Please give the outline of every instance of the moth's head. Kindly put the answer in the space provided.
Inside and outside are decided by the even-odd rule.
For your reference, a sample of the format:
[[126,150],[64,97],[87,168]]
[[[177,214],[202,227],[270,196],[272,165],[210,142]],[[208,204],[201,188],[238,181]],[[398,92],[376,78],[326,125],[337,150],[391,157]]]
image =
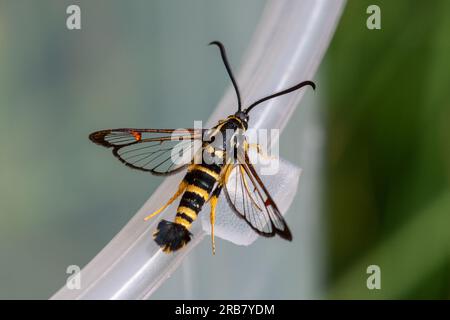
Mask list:
[[246,113],[242,111],[238,111],[233,115],[237,118],[242,122],[246,129],[248,128],[249,115]]

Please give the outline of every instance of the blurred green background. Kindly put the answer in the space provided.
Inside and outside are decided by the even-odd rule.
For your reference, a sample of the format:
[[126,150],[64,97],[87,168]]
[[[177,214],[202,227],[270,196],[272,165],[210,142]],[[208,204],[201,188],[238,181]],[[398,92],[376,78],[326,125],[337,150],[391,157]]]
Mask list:
[[[184,127],[195,119],[206,120],[229,84],[216,52],[205,45],[218,38],[227,45],[232,64],[237,68],[264,6],[264,1],[200,1],[105,1],[24,1],[2,0],[0,4],[0,131],[2,138],[0,156],[0,298],[48,298],[65,282],[67,265],[85,265],[122,228],[162,180],[126,169],[107,152],[89,142],[87,136],[91,131],[112,127]],[[309,166],[301,161],[303,156],[295,147],[299,124],[304,124],[313,107],[320,111],[320,124],[325,134],[321,173],[320,210],[314,235],[306,239],[309,213],[298,214],[299,197],[286,216],[296,237],[293,243],[262,239],[249,247],[238,247],[220,240],[217,256],[211,257],[209,243],[202,243],[190,259],[154,296],[160,298],[450,298],[450,147],[450,89],[450,2],[446,0],[426,2],[406,0],[386,1],[350,0],[316,79],[320,89],[300,106],[283,135],[281,154],[304,168],[307,182]],[[82,11],[82,31],[66,30],[66,7],[71,4],[79,4]],[[380,265],[382,273],[382,290],[368,290],[366,268],[372,264]],[[371,3],[381,6],[382,30],[368,30],[366,9]],[[311,259],[304,259],[305,248],[312,248]],[[309,188],[304,179],[300,188],[302,192]]]

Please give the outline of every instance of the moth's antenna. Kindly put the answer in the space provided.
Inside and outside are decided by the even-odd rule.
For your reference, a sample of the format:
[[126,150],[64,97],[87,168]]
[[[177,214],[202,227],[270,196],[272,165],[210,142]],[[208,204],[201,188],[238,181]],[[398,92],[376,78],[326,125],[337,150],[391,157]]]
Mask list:
[[256,101],[244,110],[244,112],[248,114],[251,110],[253,108],[257,105],[263,102],[276,97],[286,94],[299,89],[305,86],[309,85],[315,90],[316,87],[314,82],[310,81],[304,81],[294,86],[279,92],[273,94]]
[[234,77],[230,66],[227,57],[225,49],[222,43],[218,41],[214,41],[208,44],[211,45],[217,45],[220,51],[222,59],[230,78],[234,87],[237,96],[238,104],[238,111],[240,112],[242,107],[241,106],[241,101],[240,92]]

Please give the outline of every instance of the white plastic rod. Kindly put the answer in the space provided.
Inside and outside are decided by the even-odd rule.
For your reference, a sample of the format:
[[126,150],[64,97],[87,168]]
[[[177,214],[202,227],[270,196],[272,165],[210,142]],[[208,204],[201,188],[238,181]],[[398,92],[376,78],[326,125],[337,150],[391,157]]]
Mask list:
[[[345,4],[345,0],[270,0],[267,4],[259,24],[244,58],[237,80],[244,94],[243,101],[244,106],[262,97],[295,84],[303,80],[312,80],[331,39]],[[64,286],[51,299],[143,299],[149,297],[172,273],[190,251],[203,239],[205,234],[200,223],[194,224],[192,231],[194,235],[192,240],[186,248],[170,255],[162,253],[152,239],[152,234],[161,218],[169,220],[173,219],[174,205],[146,224],[143,219],[146,215],[160,207],[175,190],[182,178],[182,173],[166,179],[122,230],[109,243],[81,272],[81,290],[71,290]],[[268,101],[263,107],[256,107],[251,115],[250,128],[283,129],[306,89]],[[207,125],[211,126],[221,119],[236,111],[235,93],[230,88],[227,92],[210,118]],[[316,91],[320,93],[320,86]]]

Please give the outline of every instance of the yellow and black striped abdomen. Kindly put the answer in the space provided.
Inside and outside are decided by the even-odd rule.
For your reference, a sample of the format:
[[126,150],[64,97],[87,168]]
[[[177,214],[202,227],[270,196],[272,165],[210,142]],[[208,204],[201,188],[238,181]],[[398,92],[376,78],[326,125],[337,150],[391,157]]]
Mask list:
[[221,168],[221,166],[216,164],[197,164],[190,166],[188,172],[185,177],[184,180],[188,185],[183,195],[179,204],[174,222],[185,227],[187,229],[189,229],[192,223],[197,217],[205,202],[208,201],[209,196],[215,184],[219,179]]
[[186,187],[177,210],[176,216],[174,221],[170,222],[166,220],[161,220],[154,235],[155,242],[162,247],[163,251],[168,252],[176,251],[186,245],[191,240],[191,234],[189,230],[192,224],[201,210],[205,202],[208,201],[209,196],[215,184],[219,179],[221,169],[220,165],[213,164],[209,165],[203,164],[199,164],[190,166],[182,184]]

